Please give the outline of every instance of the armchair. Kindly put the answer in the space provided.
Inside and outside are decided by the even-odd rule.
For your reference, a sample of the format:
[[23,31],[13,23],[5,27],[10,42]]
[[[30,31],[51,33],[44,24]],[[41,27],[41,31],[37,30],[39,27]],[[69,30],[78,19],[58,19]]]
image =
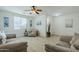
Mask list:
[[31,29],[33,30],[28,31],[28,35],[29,37],[33,37],[38,36],[38,31],[35,29]]

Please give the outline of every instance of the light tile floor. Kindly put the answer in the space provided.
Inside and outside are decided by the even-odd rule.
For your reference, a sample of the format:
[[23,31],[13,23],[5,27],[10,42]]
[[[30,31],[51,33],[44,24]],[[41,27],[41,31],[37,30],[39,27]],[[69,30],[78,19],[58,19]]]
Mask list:
[[20,42],[25,41],[23,42],[28,42],[28,47],[27,51],[30,52],[45,52],[45,51],[44,47],[45,49],[45,44],[56,44],[58,42],[59,38],[58,36],[53,36],[48,38],[36,37],[25,37],[15,38],[8,41],[9,43],[7,44],[15,43],[16,42]]

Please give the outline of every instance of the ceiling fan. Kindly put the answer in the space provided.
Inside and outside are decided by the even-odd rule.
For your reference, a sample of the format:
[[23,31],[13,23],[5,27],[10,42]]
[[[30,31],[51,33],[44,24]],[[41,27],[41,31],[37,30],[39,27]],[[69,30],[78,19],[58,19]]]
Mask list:
[[30,13],[30,14],[34,13],[39,14],[41,11],[42,13],[42,10],[37,8],[36,6],[32,6],[31,9],[32,10],[24,10],[27,11],[33,11],[31,12]]

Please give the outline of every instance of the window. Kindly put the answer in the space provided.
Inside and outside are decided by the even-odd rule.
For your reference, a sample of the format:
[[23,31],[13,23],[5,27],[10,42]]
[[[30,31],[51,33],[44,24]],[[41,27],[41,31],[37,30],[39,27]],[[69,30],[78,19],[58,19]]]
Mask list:
[[27,23],[25,18],[21,18],[21,27],[26,28],[26,23]]
[[26,18],[16,17],[14,17],[14,29],[19,29],[24,28],[22,29],[26,28],[27,20]]
[[20,18],[18,17],[14,17],[14,29],[20,29]]

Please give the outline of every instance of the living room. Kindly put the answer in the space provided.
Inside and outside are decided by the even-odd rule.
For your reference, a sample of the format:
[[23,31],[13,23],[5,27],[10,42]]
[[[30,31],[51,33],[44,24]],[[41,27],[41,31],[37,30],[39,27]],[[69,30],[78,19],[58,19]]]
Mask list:
[[[18,45],[18,47],[20,47],[24,49],[25,47],[27,47],[26,51],[27,50],[27,52],[45,52],[45,51],[50,52],[50,51],[53,52],[53,49],[56,50],[55,52],[58,51],[58,52],[61,52],[61,50],[65,52],[65,51],[67,52],[70,51],[71,52],[71,51],[74,52],[75,52],[70,49],[70,47],[69,48],[63,48],[61,47],[62,46],[62,44],[60,44],[58,43],[60,39],[61,40],[63,38],[64,40],[71,40],[75,35],[78,37],[79,34],[78,33],[79,33],[79,26],[78,26],[79,25],[79,7],[78,6],[76,7],[76,6],[2,6],[0,7],[0,31],[1,31],[1,34],[3,32],[3,34],[6,34],[6,35],[8,39],[4,38],[5,37],[5,35],[3,35],[0,41],[2,42],[1,40],[2,40],[2,38],[4,39],[6,39],[7,42],[4,42],[3,44],[1,43],[2,45],[1,46],[3,46],[4,43],[4,47],[2,48],[2,47],[0,47],[0,48],[2,48],[1,51],[14,51],[15,50],[15,48],[17,49],[16,51],[19,51],[19,49],[21,50],[23,50],[19,48],[19,49],[16,48],[16,44]],[[19,43],[19,44],[21,43],[24,42],[25,45],[27,46],[22,47],[23,45],[22,46],[19,46],[17,43]],[[12,45],[13,44],[14,48],[12,46],[10,47],[11,50],[6,49],[9,48],[9,47],[6,47],[6,45]],[[63,45],[67,46],[67,44],[63,43]],[[55,44],[58,43],[59,46],[57,46]],[[39,9],[39,12],[36,10]],[[59,50],[56,50],[56,49],[59,49]],[[8,39],[10,39],[9,41]],[[54,47],[53,45],[55,45]],[[5,48],[4,50],[3,48]],[[35,34],[38,33],[38,34]],[[52,51],[51,48],[52,48]],[[73,37],[71,38],[71,37]],[[48,48],[50,48],[48,49]],[[63,49],[65,49],[63,50]],[[66,50],[66,49],[68,49]],[[8,35],[7,35],[8,34]],[[65,39],[64,38],[65,38]],[[66,38],[67,38],[67,39]],[[4,40],[5,41],[5,40]],[[63,40],[62,40],[63,41]],[[27,43],[26,43],[27,42]],[[16,43],[16,44],[15,44]],[[26,44],[25,43],[26,43]],[[27,44],[27,45],[26,44]],[[53,48],[52,47],[53,47]],[[61,47],[61,48],[60,47]],[[3,49],[3,50],[2,49]],[[24,50],[25,51],[25,50]],[[59,51],[60,50],[60,51]],[[78,51],[78,50],[77,51]]]

